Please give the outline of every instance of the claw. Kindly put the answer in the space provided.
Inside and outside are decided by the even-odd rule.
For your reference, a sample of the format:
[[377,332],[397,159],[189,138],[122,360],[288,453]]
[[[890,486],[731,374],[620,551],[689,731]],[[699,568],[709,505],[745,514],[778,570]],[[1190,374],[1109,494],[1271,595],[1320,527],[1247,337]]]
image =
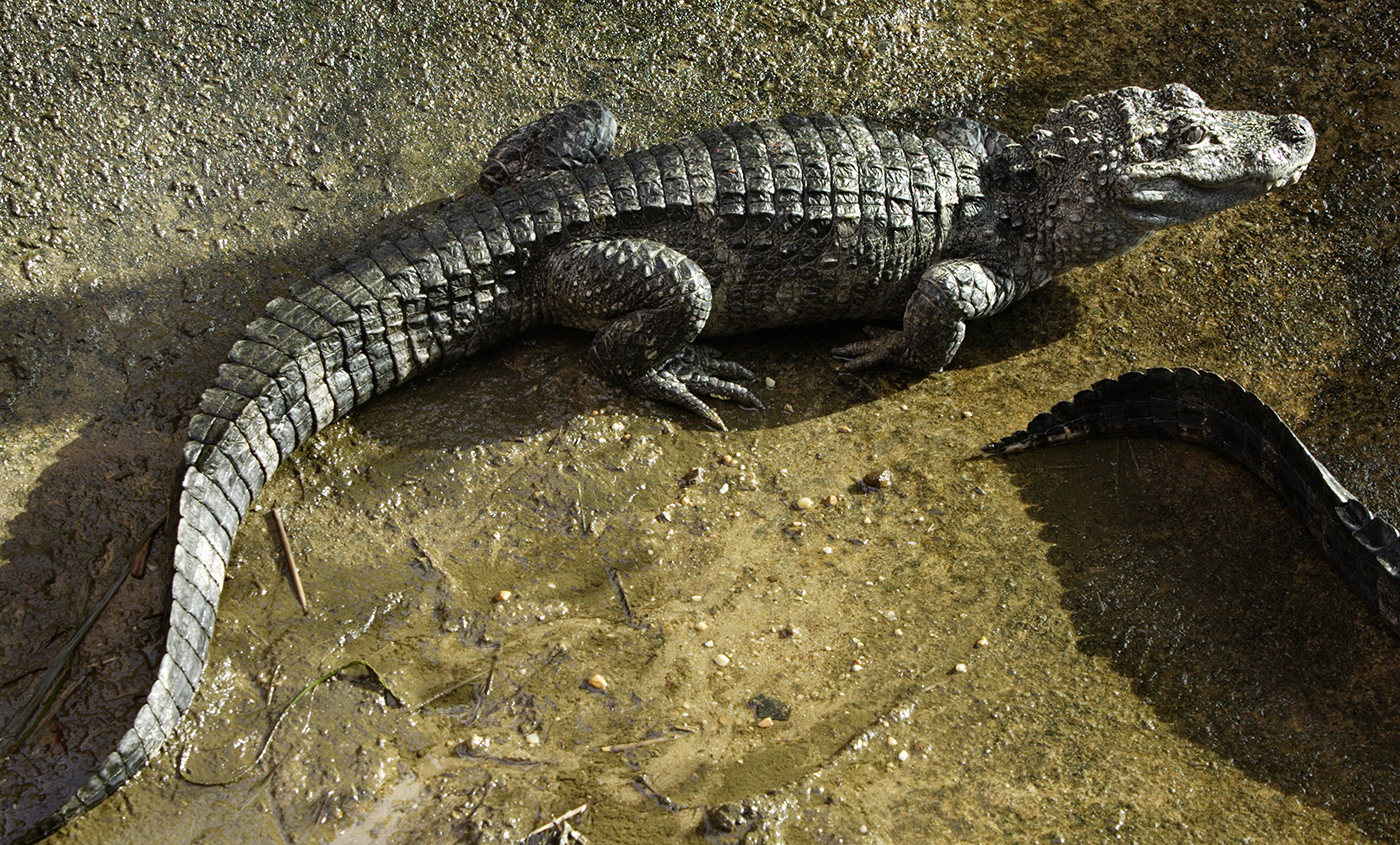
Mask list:
[[723,376],[730,379],[737,378],[751,380],[755,377],[753,373],[738,363],[722,360],[717,349],[693,343],[673,356],[673,360],[706,372],[709,374]]
[[832,350],[833,357],[847,361],[838,368],[839,373],[852,373],[882,364],[902,366],[904,362],[905,340],[903,332],[867,326],[865,330],[871,339],[854,342]]
[[719,415],[700,397],[707,396],[733,401],[747,409],[760,409],[764,406],[749,389],[737,383],[732,379],[753,379],[754,375],[746,368],[738,364],[720,359],[716,350],[697,345],[688,345],[651,371],[633,381],[633,389],[652,398],[678,405],[702,418],[711,426],[722,431],[727,429]]

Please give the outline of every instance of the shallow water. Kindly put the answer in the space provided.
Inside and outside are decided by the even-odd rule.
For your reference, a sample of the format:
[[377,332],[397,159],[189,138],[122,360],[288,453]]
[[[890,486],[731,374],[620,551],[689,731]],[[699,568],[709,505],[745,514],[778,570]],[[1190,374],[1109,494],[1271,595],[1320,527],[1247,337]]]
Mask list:
[[[262,515],[244,524],[207,676],[181,742],[117,796],[55,838],[60,842],[508,841],[586,801],[574,824],[596,843],[693,839],[703,806],[749,801],[767,820],[769,841],[1392,841],[1400,835],[1396,642],[1344,588],[1296,520],[1243,470],[1175,443],[1105,442],[999,462],[965,459],[1090,381],[1146,366],[1187,363],[1227,374],[1264,396],[1362,499],[1394,519],[1400,499],[1396,209],[1400,22],[1388,4],[1091,4],[634,4],[624,11],[592,5],[405,3],[377,12],[352,3],[264,12],[251,9],[6,6],[0,235],[0,717],[10,714],[164,504],[188,414],[242,325],[298,276],[388,217],[471,184],[482,152],[505,130],[569,98],[600,97],[626,125],[620,146],[641,146],[701,126],[792,111],[858,112],[914,128],[959,113],[1020,133],[1065,99],[1126,84],[1190,83],[1214,106],[1303,113],[1318,127],[1319,155],[1301,183],[1275,196],[1160,237],[1122,259],[1071,275],[972,330],[952,370],[918,382],[892,372],[837,379],[826,349],[855,325],[724,340],[725,354],[774,379],[761,413],[721,408],[733,431],[720,435],[609,386],[581,365],[586,336],[542,330],[383,398],[324,433],[283,469],[259,502],[282,512],[300,557],[311,613],[296,606]],[[0,772],[1,837],[53,806],[115,744],[150,685],[168,599],[168,548],[156,548],[147,578],[130,582],[84,645],[56,716]],[[263,759],[231,786],[191,785],[236,778],[298,692],[328,670],[364,661],[289,707]],[[790,718],[761,729],[748,702],[761,693],[790,705]],[[893,486],[863,493],[852,478],[889,468]]]

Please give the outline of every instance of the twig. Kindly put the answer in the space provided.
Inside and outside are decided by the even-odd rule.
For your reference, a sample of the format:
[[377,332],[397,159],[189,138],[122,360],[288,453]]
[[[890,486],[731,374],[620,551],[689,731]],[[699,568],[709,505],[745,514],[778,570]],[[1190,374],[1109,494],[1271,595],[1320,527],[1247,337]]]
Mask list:
[[147,531],[141,543],[133,557],[130,574],[132,578],[139,580],[144,577],[147,559],[156,533],[168,522],[168,514],[160,517]]
[[[627,743],[599,747],[601,751],[611,753],[618,752],[674,740],[676,736],[663,736]],[[686,725],[670,725],[670,730],[686,734],[694,733],[698,728]]]
[[290,578],[298,601],[304,612],[308,612],[308,605],[304,589],[285,528],[275,505],[270,510],[270,517],[275,526],[286,561]]
[[633,787],[641,794],[656,801],[661,807],[673,813],[686,809],[660,793],[652,786],[644,774],[635,778],[632,783]]
[[633,621],[633,613],[624,588],[620,574],[617,570],[610,566],[605,566],[605,575],[608,581],[613,588],[626,617],[629,622]]
[[527,834],[527,838],[546,831],[561,824],[569,819],[574,817],[586,811],[589,804],[585,803],[553,819],[544,825],[539,827]]

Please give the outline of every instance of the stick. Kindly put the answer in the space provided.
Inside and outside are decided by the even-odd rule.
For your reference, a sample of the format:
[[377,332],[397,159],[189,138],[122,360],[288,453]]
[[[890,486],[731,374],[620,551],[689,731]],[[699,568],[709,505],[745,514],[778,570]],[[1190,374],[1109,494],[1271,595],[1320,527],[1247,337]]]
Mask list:
[[275,505],[270,510],[270,516],[275,526],[286,561],[290,578],[297,598],[304,612],[308,612],[307,600],[287,534],[282,521]]
[[586,811],[588,804],[584,803],[530,832],[527,837],[546,831],[557,826],[563,822]]
[[146,563],[155,535],[168,522],[168,513],[160,517],[147,531],[141,544],[133,557],[130,576],[138,580],[144,578]]

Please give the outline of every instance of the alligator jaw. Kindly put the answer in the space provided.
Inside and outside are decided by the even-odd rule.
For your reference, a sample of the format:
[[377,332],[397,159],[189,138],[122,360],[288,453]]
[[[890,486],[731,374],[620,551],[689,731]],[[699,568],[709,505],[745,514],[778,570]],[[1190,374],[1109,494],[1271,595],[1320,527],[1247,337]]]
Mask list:
[[1148,229],[1160,229],[1192,221],[1298,182],[1308,167],[1304,164],[1275,178],[1245,177],[1228,181],[1211,183],[1198,181],[1182,176],[1164,176],[1137,183],[1121,200],[1120,215],[1135,224]]

